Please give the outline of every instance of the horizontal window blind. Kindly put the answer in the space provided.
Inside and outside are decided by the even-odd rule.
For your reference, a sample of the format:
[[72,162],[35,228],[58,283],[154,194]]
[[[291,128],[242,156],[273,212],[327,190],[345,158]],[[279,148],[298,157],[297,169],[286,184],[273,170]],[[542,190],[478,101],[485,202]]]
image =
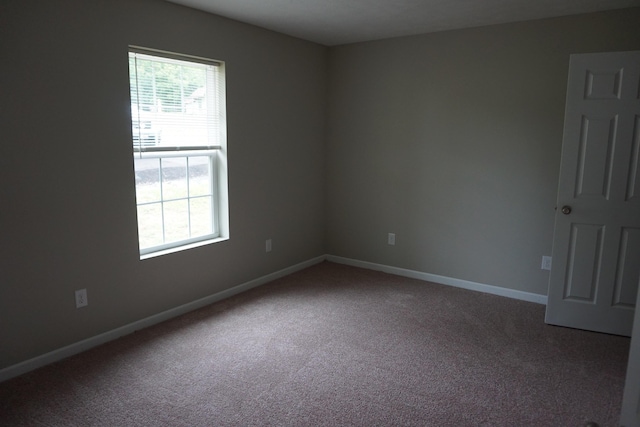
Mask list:
[[146,53],[140,49],[131,49],[129,55],[132,129],[134,152],[200,149],[218,149],[223,145],[221,139],[225,137],[226,118],[221,104],[224,100],[224,91],[223,74],[220,62],[188,57],[188,61],[179,59],[168,54],[157,56],[155,51]]

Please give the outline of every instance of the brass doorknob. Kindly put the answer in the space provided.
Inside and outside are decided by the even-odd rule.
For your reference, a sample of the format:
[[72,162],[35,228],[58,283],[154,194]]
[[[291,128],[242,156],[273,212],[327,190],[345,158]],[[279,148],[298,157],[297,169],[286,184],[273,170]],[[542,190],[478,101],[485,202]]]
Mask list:
[[561,212],[566,215],[570,214],[572,211],[571,207],[569,206],[564,206],[561,208]]

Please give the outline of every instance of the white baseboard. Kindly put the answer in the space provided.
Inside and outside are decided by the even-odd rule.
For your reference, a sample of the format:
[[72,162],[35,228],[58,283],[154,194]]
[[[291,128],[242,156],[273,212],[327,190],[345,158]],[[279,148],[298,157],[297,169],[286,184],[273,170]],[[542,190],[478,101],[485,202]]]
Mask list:
[[323,261],[327,258],[323,255],[300,263],[211,295],[165,311],[126,325],[49,352],[44,354],[0,370],[0,382],[10,379],[41,367],[61,360],[136,331],[162,322],[240,293],[309,267]]
[[547,296],[490,285],[426,273],[395,267],[363,261],[331,255],[327,255],[325,260],[333,262],[373,270],[380,271],[396,275],[457,287],[465,289],[507,297],[545,305],[547,304]]
[[0,382],[1,382],[90,349],[142,329],[162,322],[232,296],[317,264],[325,260],[333,262],[402,276],[511,298],[542,304],[547,304],[547,296],[478,283],[406,269],[331,255],[324,255],[300,263],[211,295],[171,309],[58,349],[0,370]]

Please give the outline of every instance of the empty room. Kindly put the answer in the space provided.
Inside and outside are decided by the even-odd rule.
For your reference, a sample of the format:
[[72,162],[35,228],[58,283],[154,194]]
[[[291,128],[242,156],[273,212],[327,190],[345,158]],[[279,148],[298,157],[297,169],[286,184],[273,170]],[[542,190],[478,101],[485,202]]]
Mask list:
[[419,426],[640,426],[640,316],[637,312],[640,267],[640,1],[402,0],[300,0],[1,0],[0,5],[0,131],[0,426],[414,425]]

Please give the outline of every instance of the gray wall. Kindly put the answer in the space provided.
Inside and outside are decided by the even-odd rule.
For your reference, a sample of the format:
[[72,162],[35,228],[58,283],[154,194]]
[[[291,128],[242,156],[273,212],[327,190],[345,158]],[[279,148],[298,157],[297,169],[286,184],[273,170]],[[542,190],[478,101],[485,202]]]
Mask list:
[[[327,149],[327,250],[330,254],[545,295],[547,291],[548,272],[540,270],[541,255],[551,255],[569,55],[573,53],[640,49],[640,8],[619,11],[439,33],[342,46],[330,50],[330,88]],[[396,232],[396,246],[387,246],[387,232]]]
[[[2,0],[0,7],[0,131],[0,369],[16,363],[295,264],[324,254],[324,142],[327,48],[157,0],[61,1]],[[207,57],[226,61],[231,240],[141,262],[138,256],[133,164],[131,155],[127,49],[130,44]],[[74,304],[74,289],[88,288],[89,307],[78,310]],[[266,238],[273,238],[273,252],[266,254],[264,248]]]

